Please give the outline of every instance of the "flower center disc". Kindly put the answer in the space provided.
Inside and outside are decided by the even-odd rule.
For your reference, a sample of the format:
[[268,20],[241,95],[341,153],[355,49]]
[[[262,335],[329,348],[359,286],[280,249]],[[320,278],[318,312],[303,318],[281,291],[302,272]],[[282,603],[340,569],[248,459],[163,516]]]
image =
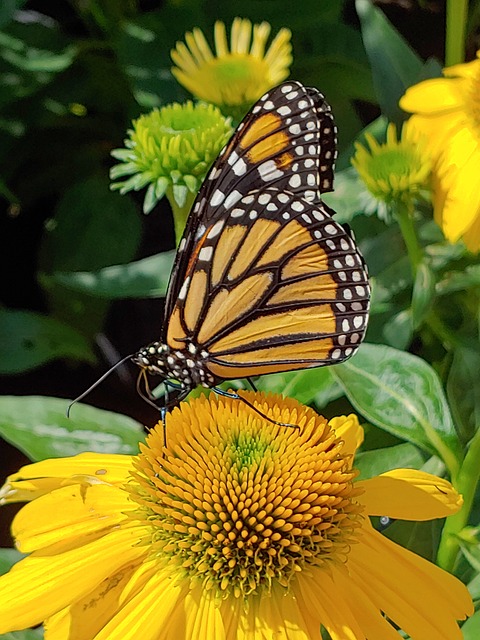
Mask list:
[[356,493],[352,483],[356,473],[350,467],[350,456],[342,455],[343,444],[324,418],[293,401],[258,394],[248,396],[260,410],[278,421],[299,425],[299,429],[280,427],[266,420],[239,400],[199,398],[174,410],[168,417],[168,447],[162,447],[162,428],[152,431],[136,463],[138,484],[131,494],[139,505],[135,516],[150,526],[151,539],[143,541],[151,546],[152,555],[178,566],[190,577],[200,579],[205,588],[213,588],[220,594],[244,597],[250,594],[269,592],[274,581],[286,588],[295,574],[310,564],[320,566],[330,561],[343,562],[354,539],[354,531],[359,525],[360,506],[352,500]]

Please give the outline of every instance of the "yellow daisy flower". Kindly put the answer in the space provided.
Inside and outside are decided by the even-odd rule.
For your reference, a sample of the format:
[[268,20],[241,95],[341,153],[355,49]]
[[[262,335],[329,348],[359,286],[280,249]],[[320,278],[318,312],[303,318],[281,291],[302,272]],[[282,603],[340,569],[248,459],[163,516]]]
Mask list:
[[31,500],[14,519],[13,532],[20,550],[29,554],[0,579],[0,634],[45,622],[47,640],[134,640],[193,639],[320,640],[322,626],[334,640],[385,640],[398,638],[395,624],[417,640],[460,640],[462,636],[456,621],[472,613],[472,602],[465,586],[450,574],[390,541],[372,527],[368,516],[386,515],[396,518],[423,520],[444,517],[457,511],[463,501],[447,481],[419,471],[401,469],[359,482],[351,461],[363,435],[354,415],[327,420],[294,400],[245,392],[246,399],[275,420],[297,425],[298,429],[277,426],[238,400],[209,396],[184,403],[168,415],[168,445],[164,447],[162,425],[151,432],[137,457],[88,453],[29,465],[10,477],[2,492],[4,502]]
[[267,51],[264,50],[272,27],[266,22],[253,25],[253,39],[252,35],[252,24],[249,19],[234,18],[231,30],[230,50],[228,46],[225,24],[220,21],[215,22],[214,33],[216,55],[214,55],[202,31],[198,27],[185,34],[186,44],[178,41],[175,49],[170,52],[175,65],[172,69],[172,73],[181,84],[196,97],[223,107],[240,107],[239,113],[246,110],[269,89],[283,81],[288,75],[292,60],[291,33],[289,29],[282,28],[275,37]]
[[449,242],[455,242],[462,238],[469,249],[474,252],[480,251],[480,50],[476,60],[444,69],[444,78],[430,79],[409,88],[400,101],[400,107],[415,114],[410,118],[427,140],[429,149],[434,161],[433,183],[434,215]]
[[421,137],[409,121],[403,125],[401,136],[397,137],[396,126],[391,122],[387,128],[385,143],[381,144],[370,134],[366,132],[365,137],[368,147],[356,142],[355,147],[356,152],[351,161],[371,195],[376,199],[378,210],[383,211],[382,203],[388,206],[400,202],[407,205],[411,204],[419,197],[423,197],[429,185],[431,162]]

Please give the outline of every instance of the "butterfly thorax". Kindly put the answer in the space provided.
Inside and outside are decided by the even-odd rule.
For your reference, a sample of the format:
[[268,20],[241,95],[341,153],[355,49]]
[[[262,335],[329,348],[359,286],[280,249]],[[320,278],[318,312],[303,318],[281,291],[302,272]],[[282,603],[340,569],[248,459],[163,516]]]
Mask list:
[[207,351],[197,351],[196,346],[191,343],[186,344],[185,350],[174,350],[164,343],[156,341],[151,343],[138,351],[132,359],[140,368],[146,370],[149,374],[158,375],[165,379],[173,379],[178,381],[183,389],[192,389],[198,386],[210,388],[216,384],[217,380],[209,371],[206,365]]

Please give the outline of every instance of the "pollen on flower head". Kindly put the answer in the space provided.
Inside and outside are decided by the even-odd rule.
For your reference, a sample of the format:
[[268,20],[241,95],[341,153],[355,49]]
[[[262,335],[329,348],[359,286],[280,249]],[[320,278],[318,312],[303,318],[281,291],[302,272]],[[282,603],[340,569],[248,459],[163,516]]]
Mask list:
[[125,148],[113,150],[111,155],[122,162],[112,168],[110,176],[112,180],[123,179],[112,184],[112,189],[118,189],[122,194],[132,190],[139,190],[148,185],[143,209],[147,214],[167,191],[171,190],[178,205],[183,206],[189,193],[196,194],[209,168],[231,135],[232,129],[229,118],[225,118],[215,106],[201,103],[195,104],[189,101],[184,104],[174,103],[141,116],[133,122],[133,127],[128,133],[129,137],[125,141]]
[[356,152],[351,162],[372,196],[378,201],[387,205],[397,202],[410,203],[425,193],[429,186],[429,180],[432,164],[430,157],[422,139],[408,121],[403,126],[401,136],[397,137],[396,129],[393,123],[388,124],[385,144],[381,144],[371,135],[367,133],[365,137],[368,147],[356,142],[355,146]]
[[351,466],[351,456],[343,451],[343,444],[325,419],[294,401],[272,396],[245,394],[249,401],[274,420],[297,425],[299,429],[277,426],[236,399],[199,398],[174,410],[168,417],[168,445],[164,447],[161,426],[151,432],[135,464],[136,470],[130,489],[132,498],[139,504],[134,517],[144,526],[148,523],[150,534],[143,542],[150,547],[151,556],[178,567],[184,575],[223,597],[232,596],[242,598],[251,594],[269,593],[275,583],[287,589],[296,574],[314,566],[323,567],[331,563],[344,564],[361,520],[361,508],[354,499],[358,492],[352,484],[356,473]]

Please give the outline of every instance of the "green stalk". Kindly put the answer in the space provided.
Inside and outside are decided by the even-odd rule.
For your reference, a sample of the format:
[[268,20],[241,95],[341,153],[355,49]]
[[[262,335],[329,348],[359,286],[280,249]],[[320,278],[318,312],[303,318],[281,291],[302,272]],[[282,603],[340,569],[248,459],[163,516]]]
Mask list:
[[446,27],[446,43],[445,60],[446,66],[450,66],[456,64],[464,62],[465,58],[465,44],[466,28],[468,13],[468,0],[447,0]]
[[416,273],[419,265],[423,258],[423,251],[418,241],[413,220],[413,217],[408,206],[400,202],[396,202],[396,216],[407,250],[410,261],[413,277],[415,279]]
[[181,206],[178,204],[173,194],[173,188],[169,186],[165,194],[171,206],[173,214],[176,245],[178,247],[185,228],[188,216],[196,196],[196,193],[192,193],[188,189],[185,203]]
[[455,487],[459,493],[463,496],[464,503],[459,512],[447,518],[442,534],[437,555],[437,562],[439,566],[451,572],[454,568],[458,553],[459,547],[459,535],[466,525],[468,521],[480,476],[480,467],[479,463],[480,455],[480,431],[477,431],[472,440],[455,482]]

